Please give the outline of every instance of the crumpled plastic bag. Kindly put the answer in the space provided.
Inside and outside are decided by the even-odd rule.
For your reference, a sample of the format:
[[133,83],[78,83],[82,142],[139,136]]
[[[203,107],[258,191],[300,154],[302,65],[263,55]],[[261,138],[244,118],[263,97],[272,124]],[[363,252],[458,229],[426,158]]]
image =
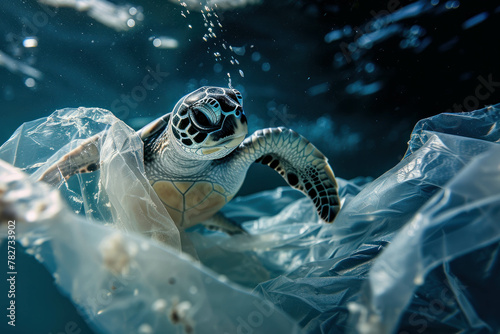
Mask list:
[[102,223],[111,222],[123,230],[138,232],[163,242],[179,250],[181,246],[178,229],[144,175],[142,142],[133,130],[108,111],[100,108],[80,108],[59,109],[48,117],[23,124],[0,149],[0,158],[31,174],[30,179],[35,182],[46,170],[63,156],[87,139],[99,133],[103,134],[100,140],[102,169],[90,174],[77,174],[66,182],[62,180],[58,186],[67,202],[76,213],[85,213],[88,218]]
[[[399,164],[374,181],[364,178],[347,181],[338,179],[343,207],[333,225],[320,222],[311,203],[300,193],[289,188],[282,188],[233,200],[222,210],[227,216],[243,224],[252,236],[230,236],[195,226],[186,233],[201,263],[197,264],[183,255],[164,247],[160,253],[170,261],[185,261],[193,272],[211,270],[222,275],[221,290],[225,279],[246,286],[283,311],[308,333],[358,332],[362,333],[421,332],[497,332],[500,326],[494,303],[500,297],[499,274],[500,209],[499,196],[500,192],[499,105],[470,113],[443,114],[420,121],[413,131],[406,156]],[[65,234],[54,234],[55,240],[82,235],[96,245],[107,237],[112,245],[121,244],[111,231],[95,223],[109,221],[119,228],[151,236],[142,220],[134,221],[134,212],[117,215],[113,203],[121,203],[120,194],[98,184],[97,176],[78,176],[61,190],[74,211],[85,211],[88,217],[93,217],[93,223],[69,225]],[[106,135],[113,141],[111,156],[131,151],[134,158],[124,159],[128,168],[139,172],[123,172],[133,181],[143,170],[140,145],[129,145],[127,141],[134,142],[133,133],[102,109],[98,120],[105,124],[83,135],[73,133],[53,149],[39,155],[33,153],[40,140],[34,141],[29,137],[38,134],[25,125],[0,150],[0,157],[32,173],[57,150],[71,139],[84,139],[118,122],[117,127],[133,137],[116,141],[113,135]],[[133,279],[134,284],[148,286],[172,297],[162,286],[172,268],[163,266],[160,257],[142,256],[143,247],[135,247],[134,258],[139,257],[146,272],[159,270],[162,274],[147,282],[143,276]],[[111,303],[104,313],[82,304],[94,326],[102,326],[102,314],[106,316],[107,330],[119,325],[116,319],[135,309],[134,299],[129,296],[120,304]],[[54,274],[66,276],[68,284],[59,286],[81,307],[80,291],[70,262],[63,262]],[[268,333],[272,327],[255,327],[257,316],[247,313],[238,324],[243,332]],[[154,196],[145,184],[140,198],[146,205],[141,212],[146,217],[152,208],[159,210]],[[226,294],[221,294],[221,308],[203,304],[211,314],[224,313],[233,300]],[[76,258],[85,251],[86,243],[64,243]],[[116,185],[114,170],[102,169],[100,178]],[[144,310],[134,324],[147,323],[154,312]],[[137,290],[145,305],[154,305],[154,299],[141,296],[142,288]],[[146,239],[137,239],[136,244],[160,247]],[[99,283],[110,283],[105,274],[102,268]],[[88,109],[78,108],[67,112],[87,114]],[[196,286],[197,291],[213,289],[201,284]],[[70,130],[58,126],[53,129],[63,133]],[[109,258],[111,264],[121,257],[117,254]],[[289,319],[285,317],[276,322],[283,321],[294,328]],[[73,122],[78,129],[84,123]],[[169,298],[168,306],[176,304]],[[281,327],[277,332],[288,332]],[[101,286],[92,286],[88,292]],[[193,297],[191,305],[199,300]],[[207,327],[214,323],[204,322]]]

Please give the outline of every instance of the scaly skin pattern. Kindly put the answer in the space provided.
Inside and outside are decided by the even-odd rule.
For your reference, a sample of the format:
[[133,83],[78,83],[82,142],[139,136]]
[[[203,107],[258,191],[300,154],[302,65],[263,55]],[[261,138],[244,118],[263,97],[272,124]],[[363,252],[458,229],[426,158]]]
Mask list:
[[256,131],[253,135],[246,139],[242,143],[227,159],[225,166],[227,172],[247,170],[251,163],[255,162],[270,166],[284,178],[290,186],[301,191],[310,197],[314,203],[320,217],[326,222],[333,222],[340,209],[340,200],[338,194],[338,186],[333,172],[325,156],[308,140],[292,130],[281,127],[279,128],[270,128]]

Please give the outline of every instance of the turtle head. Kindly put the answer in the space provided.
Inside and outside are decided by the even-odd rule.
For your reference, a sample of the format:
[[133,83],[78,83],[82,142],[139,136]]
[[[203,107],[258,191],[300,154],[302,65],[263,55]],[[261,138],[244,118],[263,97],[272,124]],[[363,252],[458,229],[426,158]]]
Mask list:
[[241,93],[234,89],[214,87],[202,87],[179,100],[172,113],[170,131],[176,145],[184,156],[192,159],[203,160],[212,160],[221,158],[232,152],[243,140],[248,132],[247,121],[243,109],[243,103]]

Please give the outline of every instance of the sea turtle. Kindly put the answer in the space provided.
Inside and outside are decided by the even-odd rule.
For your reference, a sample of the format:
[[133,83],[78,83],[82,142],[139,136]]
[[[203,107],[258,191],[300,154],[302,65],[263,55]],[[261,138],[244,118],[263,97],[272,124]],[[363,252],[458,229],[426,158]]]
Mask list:
[[[306,139],[292,130],[281,127],[259,130],[245,140],[248,131],[241,93],[234,88],[202,87],[181,98],[171,112],[152,122],[137,132],[144,144],[144,162],[146,176],[178,227],[184,229],[200,223],[223,230],[230,234],[243,232],[240,227],[217,213],[224,205],[232,199],[241,187],[248,169],[253,162],[261,163],[274,169],[293,187],[305,193],[312,199],[321,218],[328,223],[333,221],[340,207],[336,181],[332,170],[325,156]],[[100,167],[100,146],[98,134],[67,154],[45,172],[40,179],[54,184],[75,174],[95,171]]]

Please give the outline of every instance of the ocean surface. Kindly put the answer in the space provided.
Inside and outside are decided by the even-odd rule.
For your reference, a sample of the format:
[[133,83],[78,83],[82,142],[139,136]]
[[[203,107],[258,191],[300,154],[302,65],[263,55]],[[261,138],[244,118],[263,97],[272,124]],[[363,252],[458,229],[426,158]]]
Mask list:
[[[441,113],[470,111],[500,102],[500,49],[497,42],[500,25],[500,1],[453,1],[425,0],[413,1],[229,0],[194,1],[162,0],[20,0],[0,3],[0,143],[4,142],[25,122],[47,116],[57,109],[82,106],[108,109],[136,130],[171,110],[180,97],[204,85],[234,87],[242,92],[250,131],[268,127],[285,126],[293,129],[307,138],[327,156],[336,175],[348,180],[359,176],[377,178],[398,163],[404,156],[411,131],[418,120]],[[19,263],[29,263],[28,276],[19,275],[20,299],[32,301],[19,307],[19,322],[34,324],[29,330],[17,331],[0,326],[1,333],[68,333],[74,329],[65,328],[70,318],[83,333],[92,333],[71,302],[47,287],[52,278],[41,265],[18,251]],[[262,166],[251,167],[240,194],[245,195],[286,185],[280,176]],[[45,312],[38,319],[39,309],[55,307],[53,312]],[[0,254],[6,253],[3,243]]]

